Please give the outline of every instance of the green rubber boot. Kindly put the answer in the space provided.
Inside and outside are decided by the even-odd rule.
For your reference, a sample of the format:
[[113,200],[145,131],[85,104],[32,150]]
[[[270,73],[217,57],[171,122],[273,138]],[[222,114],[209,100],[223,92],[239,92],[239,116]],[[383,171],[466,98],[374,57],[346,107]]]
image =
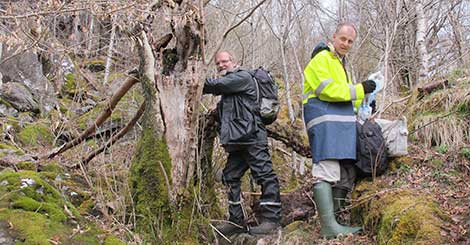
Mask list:
[[324,182],[320,182],[313,185],[313,192],[314,198],[320,218],[321,226],[321,235],[327,238],[332,238],[337,236],[340,234],[353,234],[361,231],[361,227],[351,227],[345,226],[338,224],[335,218],[334,212],[332,190],[331,184]]

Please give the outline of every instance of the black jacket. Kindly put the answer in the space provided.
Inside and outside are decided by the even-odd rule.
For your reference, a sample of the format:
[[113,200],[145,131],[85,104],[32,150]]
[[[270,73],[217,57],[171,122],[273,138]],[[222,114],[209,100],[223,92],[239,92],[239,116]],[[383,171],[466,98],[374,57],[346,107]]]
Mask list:
[[267,143],[267,135],[265,127],[256,111],[256,88],[251,74],[246,70],[239,68],[232,72],[229,72],[225,75],[217,79],[207,79],[204,85],[203,93],[207,94],[222,95],[221,99],[218,104],[217,108],[220,120],[220,127],[219,132],[221,144],[225,146],[231,145]]

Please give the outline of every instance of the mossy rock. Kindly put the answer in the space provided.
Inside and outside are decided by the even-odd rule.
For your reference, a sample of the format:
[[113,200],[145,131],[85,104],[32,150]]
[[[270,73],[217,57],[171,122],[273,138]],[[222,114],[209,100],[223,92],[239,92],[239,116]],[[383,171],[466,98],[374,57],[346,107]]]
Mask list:
[[69,72],[64,75],[64,78],[65,82],[63,87],[62,88],[62,92],[69,97],[74,97],[78,95],[86,95],[86,91],[87,85],[85,81],[81,80],[77,80],[74,74]]
[[24,155],[24,152],[20,149],[19,149],[14,146],[3,143],[0,143],[0,152],[5,151],[9,151],[13,152],[17,155]]
[[16,164],[17,168],[20,170],[26,170],[35,171],[37,168],[36,164],[32,162],[26,161],[22,161],[24,162],[20,162]]
[[389,163],[388,171],[395,172],[399,169],[402,168],[408,168],[412,166],[413,166],[413,159],[407,156],[402,156],[404,157],[397,157],[392,159]]
[[34,147],[39,146],[51,146],[54,138],[51,131],[49,126],[45,124],[40,122],[36,122],[28,125],[19,132],[17,136],[20,142],[25,146],[30,146]]
[[[107,244],[124,244],[116,238],[107,234],[94,226],[86,223],[73,205],[63,198],[59,191],[49,184],[39,172],[28,171],[9,172],[5,171],[0,173],[0,203],[0,222],[5,222],[10,224],[10,228],[16,239],[25,244],[51,244],[50,240],[66,244],[102,244],[109,240],[115,242]],[[77,222],[83,231],[77,234],[74,230],[78,227]]]
[[387,188],[387,183],[379,181],[371,182],[363,181],[357,185],[356,189],[353,193],[353,198],[360,201],[353,210],[352,215],[354,221],[362,223],[366,229],[377,233],[377,236],[379,244],[425,244],[423,243],[438,244],[443,242],[440,229],[446,216],[439,210],[438,205],[429,198],[414,191],[395,188]]

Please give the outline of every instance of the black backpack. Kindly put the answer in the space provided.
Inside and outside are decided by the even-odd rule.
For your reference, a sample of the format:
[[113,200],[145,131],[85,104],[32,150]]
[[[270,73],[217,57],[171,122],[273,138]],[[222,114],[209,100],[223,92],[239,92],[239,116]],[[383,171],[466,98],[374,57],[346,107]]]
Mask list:
[[274,80],[268,71],[262,67],[261,67],[252,71],[252,75],[255,81],[256,88],[257,92],[257,100],[259,108],[260,117],[265,125],[269,125],[275,121],[280,110],[280,105],[278,95],[278,87]]
[[384,174],[387,169],[389,164],[386,149],[385,139],[384,138],[380,126],[374,121],[367,120],[362,124],[356,122],[357,134],[357,159],[356,166],[358,170],[358,175],[363,177],[367,177],[378,176]]

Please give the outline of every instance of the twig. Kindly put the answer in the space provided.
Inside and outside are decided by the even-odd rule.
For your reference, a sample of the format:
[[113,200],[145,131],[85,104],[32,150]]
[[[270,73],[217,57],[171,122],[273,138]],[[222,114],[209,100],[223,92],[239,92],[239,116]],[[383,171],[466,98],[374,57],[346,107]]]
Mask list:
[[118,140],[124,136],[136,123],[142,115],[145,110],[145,101],[144,104],[143,102],[135,115],[128,124],[117,133],[113,135],[111,139],[107,141],[105,145],[101,146],[100,148],[93,152],[86,158],[83,160],[83,164],[86,165],[97,155],[104,151],[107,148],[113,144]]
[[242,18],[239,22],[232,26],[227,29],[222,36],[222,38],[217,45],[215,51],[211,57],[208,64],[210,64],[213,60],[215,56],[220,49],[227,36],[229,33],[240,25],[254,13],[266,0],[263,0],[257,4],[246,16]]
[[161,161],[158,161],[159,165],[164,176],[166,185],[167,185],[168,191],[168,195],[170,198],[171,194],[170,191],[171,187],[170,184],[169,179],[166,172],[164,167]]
[[209,224],[213,230],[214,230],[219,234],[226,240],[230,243],[232,243],[230,239],[228,238],[223,234],[214,226],[211,224]]
[[314,217],[315,219],[318,215],[318,211],[316,210],[318,210],[315,202],[311,196],[304,190],[304,194],[310,199],[313,204],[316,211]]
[[54,10],[44,11],[32,13],[21,15],[5,15],[1,16],[0,14],[0,19],[21,19],[31,17],[37,17],[43,15],[47,15],[52,14],[57,15],[65,13],[82,11],[85,10],[89,10],[88,6],[87,8],[81,8],[67,9],[60,11]]
[[372,117],[376,117],[374,116],[379,115],[384,112],[391,106],[396,103],[398,103],[406,100],[408,99],[413,95],[408,95],[408,96],[398,99],[394,101],[393,101],[386,106],[386,107],[379,111],[375,113]]

